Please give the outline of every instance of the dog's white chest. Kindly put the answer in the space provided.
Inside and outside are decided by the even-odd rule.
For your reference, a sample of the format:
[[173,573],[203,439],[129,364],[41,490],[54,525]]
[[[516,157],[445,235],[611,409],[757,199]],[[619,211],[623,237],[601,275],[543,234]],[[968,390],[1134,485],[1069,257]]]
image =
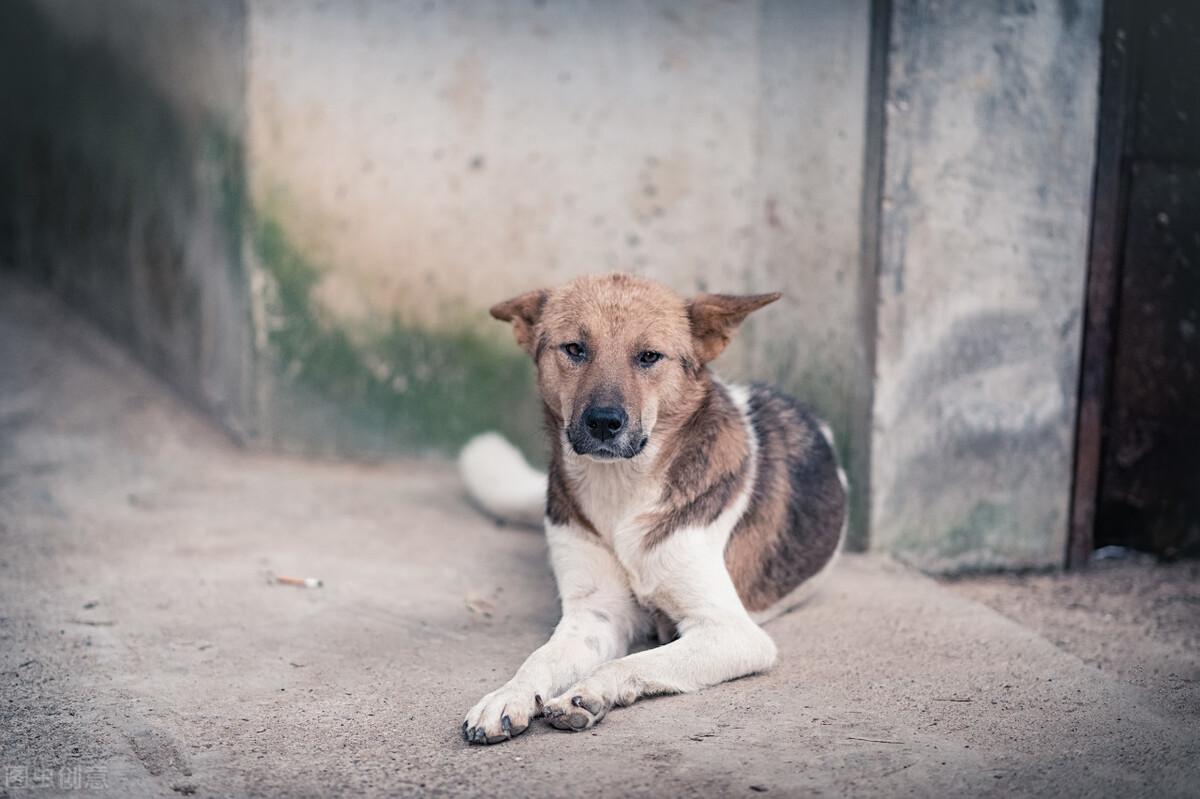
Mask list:
[[639,465],[626,462],[606,463],[584,462],[575,465],[572,472],[577,501],[584,514],[605,542],[612,548],[618,532],[634,524],[636,519],[652,508],[660,493],[657,483]]
[[661,495],[661,485],[631,463],[601,463],[582,466],[576,476],[576,495],[580,508],[591,523],[607,548],[612,551],[626,572],[630,586],[639,599],[648,603],[660,579],[653,573],[658,570],[647,568],[649,560],[644,545],[645,519],[654,509]]

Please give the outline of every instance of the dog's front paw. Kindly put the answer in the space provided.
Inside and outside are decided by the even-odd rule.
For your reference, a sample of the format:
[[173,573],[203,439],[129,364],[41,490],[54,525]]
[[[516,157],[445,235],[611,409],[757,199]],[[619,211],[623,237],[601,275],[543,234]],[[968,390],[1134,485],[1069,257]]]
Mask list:
[[468,713],[462,725],[462,733],[465,740],[471,743],[492,744],[506,740],[525,731],[531,719],[538,715],[541,699],[533,689],[509,683],[484,697]]
[[596,725],[605,715],[612,705],[598,692],[581,684],[571,688],[558,697],[546,703],[543,708],[542,715],[550,724],[559,729],[573,731],[581,731]]

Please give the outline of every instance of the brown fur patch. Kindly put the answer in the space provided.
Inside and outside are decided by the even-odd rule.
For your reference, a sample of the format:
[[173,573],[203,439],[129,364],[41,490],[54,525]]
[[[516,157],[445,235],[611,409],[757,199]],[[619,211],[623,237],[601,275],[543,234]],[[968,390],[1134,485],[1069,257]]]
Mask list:
[[790,398],[758,384],[751,389],[749,410],[758,445],[756,479],[749,506],[726,546],[726,563],[738,592],[748,610],[763,611],[821,570],[835,554],[846,518],[848,497],[838,477],[836,455],[820,432],[819,425],[813,416]]
[[666,438],[660,458],[665,479],[660,511],[642,520],[649,528],[642,545],[648,549],[658,545],[676,529],[712,523],[732,503],[745,483],[750,463],[747,435],[741,416],[724,387],[716,383],[706,374],[703,398],[693,415],[672,435]]
[[544,290],[535,290],[492,306],[490,313],[494,318],[511,323],[515,338],[519,346],[532,354],[534,350],[535,331],[548,298],[548,293]]
[[544,405],[543,409],[546,428],[552,443],[551,459],[548,470],[548,482],[546,514],[552,523],[559,525],[573,523],[596,536],[600,534],[578,505],[564,472],[562,447],[559,442],[561,419],[549,405]]
[[695,343],[696,353],[701,364],[711,361],[724,350],[737,326],[752,312],[779,299],[782,295],[778,293],[745,296],[714,294],[702,294],[690,301],[687,307],[689,320]]
[[549,471],[546,515],[555,525],[565,525],[569,523],[573,523],[594,535],[599,535],[593,524],[580,509],[563,475],[560,463],[556,469],[553,465]]

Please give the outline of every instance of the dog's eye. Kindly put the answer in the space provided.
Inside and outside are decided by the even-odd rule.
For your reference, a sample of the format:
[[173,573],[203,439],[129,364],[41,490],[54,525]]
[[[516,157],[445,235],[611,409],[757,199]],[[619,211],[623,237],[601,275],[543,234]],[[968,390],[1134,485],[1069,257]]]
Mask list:
[[664,357],[662,353],[647,350],[642,352],[638,356],[638,361],[641,366],[645,367],[649,367],[660,361]]
[[586,350],[583,345],[575,342],[563,344],[561,348],[568,357],[575,361],[580,361],[584,359],[586,355]]

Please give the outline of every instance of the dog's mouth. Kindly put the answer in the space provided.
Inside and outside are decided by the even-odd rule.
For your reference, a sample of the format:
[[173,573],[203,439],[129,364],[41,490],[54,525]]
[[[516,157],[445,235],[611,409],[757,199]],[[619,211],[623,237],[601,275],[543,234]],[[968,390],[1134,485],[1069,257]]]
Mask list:
[[601,461],[631,459],[642,453],[648,444],[648,436],[643,435],[631,436],[626,441],[600,443],[583,437],[573,435],[568,430],[567,438],[573,450],[577,455],[589,457]]

